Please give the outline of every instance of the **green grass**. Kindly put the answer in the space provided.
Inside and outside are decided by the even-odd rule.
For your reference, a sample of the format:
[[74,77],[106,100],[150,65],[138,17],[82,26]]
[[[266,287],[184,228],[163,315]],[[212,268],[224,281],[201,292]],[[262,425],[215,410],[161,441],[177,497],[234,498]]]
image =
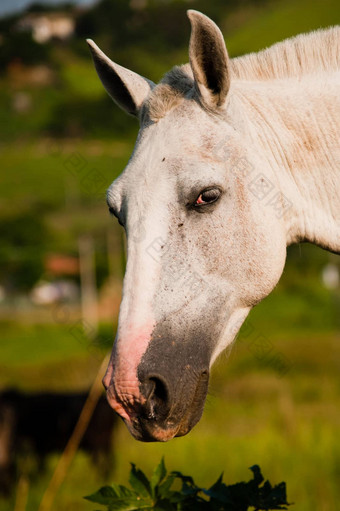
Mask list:
[[[270,339],[275,350],[290,360],[291,368],[283,377],[271,366],[258,359],[251,349],[247,338],[242,333],[230,354],[221,356],[214,369],[203,418],[190,434],[165,444],[146,444],[135,442],[122,423],[115,435],[115,446],[111,473],[106,480],[98,475],[89,458],[83,454],[78,454],[57,497],[54,509],[94,511],[90,504],[81,497],[96,490],[100,485],[114,481],[126,484],[129,470],[129,460],[134,462],[149,473],[163,454],[169,470],[178,470],[193,476],[199,485],[210,485],[224,470],[224,479],[228,484],[249,478],[247,467],[259,463],[265,476],[275,483],[286,480],[289,501],[294,501],[299,511],[309,511],[314,508],[330,511],[337,509],[340,493],[338,483],[340,472],[339,415],[340,393],[340,330],[324,332],[297,330],[293,333],[281,326]],[[3,341],[0,347],[1,371],[1,385],[14,382],[27,390],[46,388],[58,390],[87,388],[91,383],[101,362],[89,352],[83,337],[71,335],[73,321],[60,324],[22,326],[17,324],[2,324]],[[27,511],[35,510],[52,474],[57,459],[54,455],[50,460],[47,473],[30,481],[30,499]],[[262,331],[262,318],[251,317],[254,331]],[[13,509],[13,501],[0,503],[2,511]],[[269,296],[267,313],[271,310]]]
[[255,463],[260,463],[264,474],[275,482],[287,480],[289,500],[296,502],[296,508],[302,511],[311,509],[336,510],[340,495],[340,489],[337,485],[340,467],[340,447],[338,439],[340,387],[339,383],[340,355],[339,335],[298,340],[293,338],[275,345],[295,363],[292,369],[284,378],[278,378],[273,371],[262,369],[255,363],[247,349],[236,347],[229,360],[223,359],[218,363],[212,382],[212,388],[202,420],[187,437],[176,439],[168,444],[154,444],[143,446],[132,441],[125,430],[120,431],[119,444],[124,446],[124,452],[119,451],[116,473],[124,480],[128,470],[126,460],[132,460],[149,471],[159,456],[164,455],[168,466],[193,475],[198,484],[208,484],[218,476],[219,472],[224,471],[226,481],[233,482],[246,479],[248,467]]
[[[292,370],[282,379],[274,371],[260,366],[243,343],[238,342],[229,358],[223,357],[217,364],[212,379],[210,392],[202,420],[188,436],[176,439],[166,444],[144,444],[136,442],[122,425],[115,435],[115,449],[112,472],[106,481],[97,474],[88,457],[82,454],[77,456],[57,497],[54,509],[94,511],[90,504],[82,500],[82,496],[94,491],[102,484],[114,481],[126,484],[131,460],[150,473],[163,454],[169,470],[179,470],[193,476],[199,485],[210,485],[224,470],[224,480],[229,483],[249,479],[248,467],[256,463],[260,464],[265,476],[275,483],[285,480],[287,484],[289,501],[294,501],[299,511],[309,511],[313,509],[336,511],[340,496],[340,489],[337,483],[340,475],[340,447],[338,439],[339,421],[338,409],[340,396],[340,334],[327,335],[277,341],[274,345],[293,361]],[[51,457],[48,473],[30,482],[30,499],[27,511],[35,510],[58,459]],[[61,347],[65,359],[54,366],[55,378],[67,379],[67,368],[73,351],[78,349],[80,355],[83,348],[76,345],[69,351],[64,340],[54,343],[56,355]],[[13,501],[0,503],[1,509],[5,511],[13,508]],[[89,367],[78,363],[76,367],[79,372],[89,371]],[[30,363],[38,372],[42,366],[39,362],[34,365],[32,356]],[[45,351],[43,358],[50,360],[49,353]],[[21,340],[27,342],[27,338],[23,335]],[[40,373],[40,383],[45,378]],[[46,328],[39,333],[46,335]]]
[[[283,331],[288,336],[300,335],[301,331],[313,335],[333,331],[340,328],[339,310],[340,306],[340,293],[327,290],[319,280],[319,276],[317,272],[304,280],[302,276],[295,279],[296,289],[288,289],[284,286],[292,282],[292,276],[283,275],[277,287],[262,303],[254,308],[248,319],[248,324],[256,326],[258,333],[265,332],[267,337],[276,339],[281,336]],[[292,268],[292,264],[289,260],[286,264],[287,272]],[[320,249],[320,257],[324,256]]]
[[64,209],[66,205],[76,209],[80,200],[96,201],[103,200],[104,206],[106,189],[122,170],[126,164],[133,146],[128,142],[113,141],[109,143],[100,141],[82,142],[78,140],[60,141],[54,141],[47,138],[33,142],[19,142],[15,144],[9,144],[2,148],[2,164],[8,171],[3,173],[0,183],[0,192],[2,196],[1,207],[2,212],[13,211],[13,202],[17,203],[22,208],[37,203],[49,204],[51,210],[57,208]]
[[0,352],[0,387],[14,386],[25,391],[38,391],[42,389],[70,391],[70,389],[89,388],[94,378],[103,355],[103,351],[92,347],[83,332],[81,322],[76,317],[62,323],[53,323],[53,311],[51,315],[50,324],[19,324],[12,322],[0,322],[1,335]]
[[1,363],[14,369],[19,366],[36,364],[37,360],[41,365],[54,361],[60,363],[66,358],[71,357],[76,355],[80,356],[86,354],[87,342],[84,335],[78,333],[78,321],[73,324],[60,326],[40,324],[26,325],[21,325],[19,329],[15,324],[1,324],[1,330],[2,332],[0,350],[0,357]]

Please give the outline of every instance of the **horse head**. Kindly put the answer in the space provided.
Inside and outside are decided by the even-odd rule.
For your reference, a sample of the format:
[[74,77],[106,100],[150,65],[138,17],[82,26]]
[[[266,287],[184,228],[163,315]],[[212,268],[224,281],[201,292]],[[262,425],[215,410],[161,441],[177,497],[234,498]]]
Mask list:
[[231,343],[251,308],[270,293],[280,278],[286,256],[286,234],[283,221],[256,199],[247,185],[249,174],[256,169],[275,187],[276,182],[269,165],[249,144],[247,121],[238,110],[239,98],[233,87],[231,64],[221,31],[209,18],[195,11],[188,11],[192,29],[189,51],[190,65],[173,68],[157,86],[147,79],[112,62],[92,41],[88,41],[98,75],[107,91],[116,103],[128,113],[139,118],[140,129],[135,148],[127,167],[108,189],[107,200],[109,209],[125,229],[127,241],[127,263],[117,333],[109,366],[103,381],[110,404],[123,418],[132,434],[140,441],[165,441],[185,434],[200,420],[207,392],[210,367],[222,350]]

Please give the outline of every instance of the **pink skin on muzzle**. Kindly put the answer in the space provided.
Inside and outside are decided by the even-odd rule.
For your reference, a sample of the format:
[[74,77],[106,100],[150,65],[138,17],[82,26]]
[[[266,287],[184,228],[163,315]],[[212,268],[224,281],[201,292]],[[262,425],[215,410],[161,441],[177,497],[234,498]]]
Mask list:
[[128,328],[124,337],[121,334],[115,341],[110,360],[106,373],[103,379],[103,384],[107,392],[107,398],[110,405],[127,423],[131,423],[131,419],[135,418],[138,410],[139,406],[144,404],[146,400],[140,393],[140,384],[137,374],[137,369],[146,350],[150,341],[154,323],[150,322],[137,329],[132,327]]

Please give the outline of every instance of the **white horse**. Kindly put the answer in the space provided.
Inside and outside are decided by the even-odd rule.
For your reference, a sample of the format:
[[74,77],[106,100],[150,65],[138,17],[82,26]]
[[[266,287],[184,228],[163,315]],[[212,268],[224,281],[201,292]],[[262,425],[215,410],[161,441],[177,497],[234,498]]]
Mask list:
[[130,431],[138,439],[164,441],[187,433],[198,421],[203,410],[211,364],[226,346],[230,345],[250,310],[273,290],[283,272],[287,245],[307,240],[333,252],[340,253],[339,92],[340,28],[332,28],[289,39],[261,52],[230,60],[219,28],[203,14],[192,10],[188,13],[192,28],[189,52],[190,64],[172,69],[158,85],[112,62],[92,41],[88,41],[98,75],[107,91],[119,106],[139,119],[141,127],[134,152],[125,170],[108,190],[107,201],[110,210],[125,228],[127,239],[127,263],[117,336],[104,382],[110,404],[124,419]]

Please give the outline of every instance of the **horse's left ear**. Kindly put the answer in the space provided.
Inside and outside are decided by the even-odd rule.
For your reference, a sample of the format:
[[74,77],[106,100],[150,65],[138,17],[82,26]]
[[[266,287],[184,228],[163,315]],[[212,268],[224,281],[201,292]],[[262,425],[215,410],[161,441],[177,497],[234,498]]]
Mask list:
[[111,97],[118,105],[122,109],[129,114],[137,117],[143,103],[155,84],[151,81],[130,70],[123,67],[115,63],[108,58],[92,40],[86,39],[90,48],[95,67],[99,77],[108,93]]
[[189,49],[190,64],[194,75],[196,87],[204,104],[211,109],[222,108],[225,104],[230,84],[230,70],[229,59],[223,36],[220,30],[217,26],[211,19],[199,12],[194,10],[188,10],[188,16],[192,27]]

